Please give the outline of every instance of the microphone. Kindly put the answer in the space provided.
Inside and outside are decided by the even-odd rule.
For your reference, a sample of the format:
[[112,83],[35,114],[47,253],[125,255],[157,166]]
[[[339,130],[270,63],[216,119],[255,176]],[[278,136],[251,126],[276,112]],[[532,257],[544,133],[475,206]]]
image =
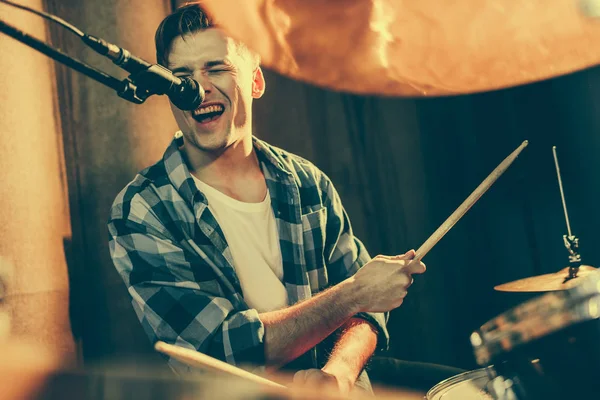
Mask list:
[[95,36],[87,34],[81,37],[84,42],[98,53],[112,60],[115,64],[129,72],[136,75],[136,84],[142,89],[146,91],[148,95],[157,94],[166,94],[174,105],[181,110],[188,111],[197,109],[205,98],[205,92],[201,85],[195,80],[189,77],[183,78],[176,77],[169,69],[157,64],[151,64],[131,54],[129,51]]

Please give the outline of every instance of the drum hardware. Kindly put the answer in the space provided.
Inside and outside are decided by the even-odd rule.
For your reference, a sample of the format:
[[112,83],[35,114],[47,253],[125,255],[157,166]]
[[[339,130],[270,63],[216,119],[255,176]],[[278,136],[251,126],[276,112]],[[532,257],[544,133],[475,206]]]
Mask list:
[[566,290],[554,291],[528,301],[490,320],[473,333],[470,338],[477,362],[481,366],[487,366],[496,375],[490,381],[494,390],[488,391],[498,400],[512,399],[523,400],[582,398],[592,398],[600,392],[600,382],[595,374],[600,366],[600,343],[598,339],[600,332],[600,273],[596,272],[580,280],[578,285]]
[[556,150],[556,146],[552,146],[553,154],[561,198],[567,229],[568,235],[563,235],[563,241],[569,253],[569,272],[568,276],[565,280],[565,282],[569,280],[577,277],[577,273],[581,264],[581,257],[579,253],[579,239],[572,234],[566,204],[558,160]]
[[579,278],[595,273],[598,269],[591,266],[582,265],[582,260],[579,251],[579,238],[572,233],[565,198],[562,180],[556,150],[556,146],[552,146],[553,154],[557,177],[567,229],[567,234],[563,236],[563,241],[568,253],[569,266],[555,273],[546,274],[522,279],[495,286],[495,290],[499,291],[514,292],[542,292],[569,289],[579,284],[581,280]]

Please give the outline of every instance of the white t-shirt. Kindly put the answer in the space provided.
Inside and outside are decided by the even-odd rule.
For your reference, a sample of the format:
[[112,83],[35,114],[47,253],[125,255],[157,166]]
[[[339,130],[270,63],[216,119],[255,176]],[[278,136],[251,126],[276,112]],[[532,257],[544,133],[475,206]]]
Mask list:
[[244,299],[249,307],[253,308],[260,312],[272,311],[288,306],[288,298],[286,289],[282,282],[283,278],[282,258],[277,227],[271,206],[271,200],[268,190],[264,200],[259,203],[247,203],[239,201],[228,196],[194,177],[194,181],[199,189],[207,198],[210,210],[220,225],[230,249],[233,259],[233,265],[240,282]]

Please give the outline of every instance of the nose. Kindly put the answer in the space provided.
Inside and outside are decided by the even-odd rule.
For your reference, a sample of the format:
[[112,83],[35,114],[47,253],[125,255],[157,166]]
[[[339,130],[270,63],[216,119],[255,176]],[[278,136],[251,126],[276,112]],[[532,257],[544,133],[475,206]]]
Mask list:
[[206,95],[210,94],[213,90],[214,89],[211,82],[206,73],[200,72],[199,72],[194,75],[194,79],[201,85],[204,90],[205,94]]

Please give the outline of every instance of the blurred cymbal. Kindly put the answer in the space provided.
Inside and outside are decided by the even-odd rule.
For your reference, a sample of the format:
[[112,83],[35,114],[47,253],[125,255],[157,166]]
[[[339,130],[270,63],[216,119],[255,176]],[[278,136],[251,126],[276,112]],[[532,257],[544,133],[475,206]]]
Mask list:
[[585,277],[598,271],[598,269],[587,265],[582,265],[579,269],[576,277],[567,281],[569,274],[569,267],[565,268],[555,273],[546,274],[522,279],[499,285],[493,288],[498,291],[515,292],[541,292],[562,290],[569,289],[579,284],[582,280],[581,278]]
[[590,8],[586,17],[578,0],[516,0],[503,2],[471,0],[440,1],[354,0],[203,0],[204,4],[220,26],[232,36],[244,42],[261,56],[263,65],[292,78],[335,90],[364,94],[423,97],[481,92],[534,82],[584,69],[600,63],[600,23]]

